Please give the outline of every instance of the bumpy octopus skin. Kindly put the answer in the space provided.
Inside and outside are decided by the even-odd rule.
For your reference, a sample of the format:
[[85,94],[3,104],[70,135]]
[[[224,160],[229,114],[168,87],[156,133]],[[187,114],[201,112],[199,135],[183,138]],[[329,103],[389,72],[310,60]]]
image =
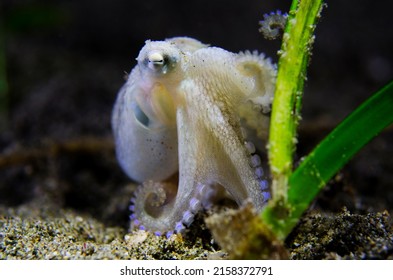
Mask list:
[[[195,214],[209,204],[209,200],[216,190],[216,186],[221,186],[240,205],[247,200],[251,201],[257,210],[261,210],[269,196],[266,179],[253,140],[260,144],[267,132],[266,115],[269,111],[273,96],[276,72],[275,66],[261,54],[247,52],[236,54],[217,47],[210,47],[194,39],[186,37],[178,37],[160,41],[147,41],[139,54],[136,65],[130,74],[126,83],[119,92],[113,112],[112,123],[118,160],[125,173],[134,180],[144,184],[138,188],[132,200],[131,226],[152,231],[158,235],[184,231],[185,227],[192,223]],[[179,171],[178,186],[164,181]]]

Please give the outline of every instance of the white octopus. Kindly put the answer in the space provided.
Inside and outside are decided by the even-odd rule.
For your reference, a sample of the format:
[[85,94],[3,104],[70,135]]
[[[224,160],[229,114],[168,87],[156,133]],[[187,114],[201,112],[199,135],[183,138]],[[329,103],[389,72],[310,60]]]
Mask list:
[[[126,83],[119,92],[114,108],[112,119],[117,158],[122,168],[129,177],[143,184],[136,192],[130,207],[132,211],[132,225],[160,234],[170,235],[175,232],[181,232],[192,223],[194,215],[205,206],[217,186],[223,187],[230,196],[240,205],[247,200],[251,201],[257,210],[261,210],[269,196],[266,179],[255,146],[262,147],[268,128],[268,114],[273,97],[276,73],[276,67],[261,54],[247,52],[236,54],[217,47],[210,47],[194,39],[186,37],[176,37],[162,41],[147,41],[139,54],[136,65],[130,74]],[[178,185],[164,181],[178,172]]]

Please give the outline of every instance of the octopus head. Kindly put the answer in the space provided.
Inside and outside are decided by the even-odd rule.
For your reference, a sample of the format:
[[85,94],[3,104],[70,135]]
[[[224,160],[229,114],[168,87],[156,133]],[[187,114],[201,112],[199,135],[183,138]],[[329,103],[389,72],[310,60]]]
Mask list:
[[143,74],[153,75],[155,77],[166,76],[178,72],[181,61],[181,52],[178,47],[174,43],[162,41],[152,41],[148,40],[145,45],[140,52],[137,58],[138,64]]

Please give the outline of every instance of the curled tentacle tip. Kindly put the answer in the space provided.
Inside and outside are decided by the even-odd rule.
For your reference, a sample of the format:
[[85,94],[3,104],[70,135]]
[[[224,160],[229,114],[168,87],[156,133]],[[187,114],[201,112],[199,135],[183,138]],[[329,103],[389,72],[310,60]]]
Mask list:
[[154,232],[154,234],[155,236],[159,237],[163,234],[159,231],[158,231]]
[[279,10],[275,11],[277,12],[272,12],[269,14],[264,14],[264,19],[258,23],[261,25],[261,26],[259,30],[264,36],[266,39],[270,39],[270,40],[278,38],[278,37],[285,27],[288,15],[285,12],[284,14]]
[[165,238],[169,238],[175,233],[173,231],[168,231],[165,236],[167,237]]

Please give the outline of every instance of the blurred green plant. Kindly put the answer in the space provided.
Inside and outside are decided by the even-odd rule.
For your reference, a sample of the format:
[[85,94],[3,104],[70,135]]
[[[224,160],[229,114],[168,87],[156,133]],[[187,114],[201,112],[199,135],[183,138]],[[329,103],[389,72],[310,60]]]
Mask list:
[[278,69],[275,96],[272,107],[271,123],[269,137],[268,151],[269,161],[272,177],[272,198],[267,207],[263,210],[262,215],[264,221],[277,238],[284,239],[286,234],[277,230],[281,227],[286,228],[288,223],[288,219],[294,219],[293,214],[293,208],[288,197],[290,187],[289,180],[293,170],[293,155],[297,141],[297,137],[296,132],[300,117],[300,110],[305,77],[310,54],[311,47],[314,39],[314,32],[317,20],[323,7],[323,0],[294,0],[290,8],[284,33],[283,38],[278,65]]
[[66,9],[64,9],[55,4],[48,3],[44,5],[36,3],[30,3],[32,4],[16,5],[12,7],[7,13],[4,24],[8,32],[12,32],[19,33],[26,32],[58,29],[60,27],[65,25],[69,20],[69,14]]
[[9,84],[7,78],[6,40],[8,36],[34,31],[53,30],[65,25],[69,20],[69,15],[66,10],[60,8],[53,4],[40,5],[36,3],[24,4],[17,4],[13,5],[5,12],[2,3],[0,3],[0,130],[6,127],[8,123],[8,116],[10,103],[9,88]]

